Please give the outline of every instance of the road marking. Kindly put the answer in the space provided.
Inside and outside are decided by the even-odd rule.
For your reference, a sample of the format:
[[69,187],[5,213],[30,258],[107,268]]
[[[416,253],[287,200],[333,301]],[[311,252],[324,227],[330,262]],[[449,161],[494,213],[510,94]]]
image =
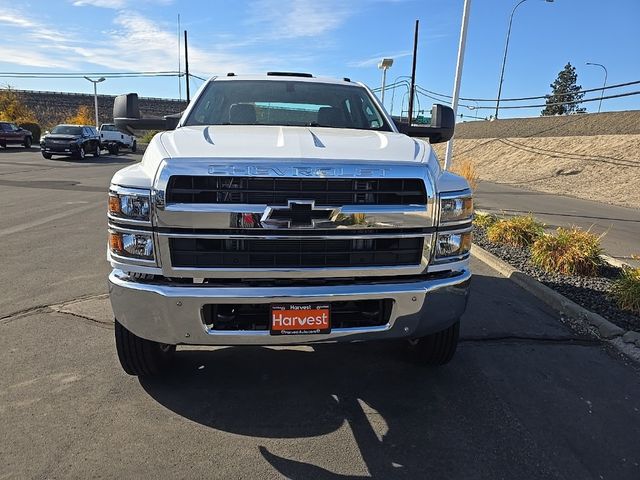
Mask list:
[[63,218],[97,207],[103,204],[103,202],[97,202],[90,205],[85,205],[43,218],[8,228],[0,230],[0,237],[23,231],[35,227]]

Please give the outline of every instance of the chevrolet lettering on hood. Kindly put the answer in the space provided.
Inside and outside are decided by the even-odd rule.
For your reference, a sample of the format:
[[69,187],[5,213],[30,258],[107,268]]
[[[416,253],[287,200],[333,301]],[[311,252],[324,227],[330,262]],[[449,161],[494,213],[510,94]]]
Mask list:
[[118,129],[165,130],[152,137],[141,162],[116,172],[110,185],[108,207],[108,259],[112,267],[108,285],[115,319],[115,344],[121,365],[129,375],[157,375],[169,368],[177,346],[291,345],[384,340],[403,342],[409,359],[430,365],[443,365],[453,358],[458,342],[460,319],[465,311],[471,274],[469,266],[473,212],[472,193],[465,179],[442,169],[430,144],[450,140],[456,122],[451,108],[434,105],[429,127],[394,120],[367,86],[353,81],[318,78],[305,74],[275,72],[267,75],[214,77],[204,84],[182,115],[158,119],[140,118],[137,94],[116,97],[113,115]]
[[391,169],[382,167],[356,167],[349,169],[342,167],[277,167],[254,165],[210,165],[207,172],[211,175],[242,176],[279,176],[283,177],[287,176],[296,177],[384,177]]

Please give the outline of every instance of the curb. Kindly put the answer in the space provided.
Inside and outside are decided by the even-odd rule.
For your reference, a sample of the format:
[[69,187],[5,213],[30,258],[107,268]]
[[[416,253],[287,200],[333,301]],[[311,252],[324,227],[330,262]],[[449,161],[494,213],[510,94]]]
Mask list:
[[[611,322],[600,315],[588,310],[543,284],[532,277],[520,271],[498,257],[473,243],[470,254],[497,271],[524,289],[531,293],[547,305],[558,312],[574,319],[582,321],[597,329],[598,333],[603,339],[612,340],[620,338],[623,344],[632,344],[640,348],[640,333],[633,331],[627,331]],[[614,346],[625,353],[630,353],[619,347],[619,342],[615,342]]]

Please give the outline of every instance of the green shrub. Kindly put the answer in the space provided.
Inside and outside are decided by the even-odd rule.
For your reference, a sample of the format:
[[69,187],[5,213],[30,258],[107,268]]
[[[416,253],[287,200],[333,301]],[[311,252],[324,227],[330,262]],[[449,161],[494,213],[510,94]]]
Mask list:
[[474,219],[473,221],[473,225],[483,229],[487,229],[497,221],[498,221],[498,217],[494,215],[485,213],[475,213]]
[[599,268],[602,264],[601,255],[603,251],[600,245],[600,236],[574,226],[570,228],[559,227],[555,234],[542,236],[535,241],[531,248],[532,262],[545,271],[566,274],[593,276],[597,275]]
[[627,310],[640,316],[640,268],[624,268],[621,277],[613,283],[611,292],[621,309]]
[[491,242],[510,245],[518,247],[525,247],[529,246],[544,233],[544,224],[535,220],[531,214],[526,216],[518,216],[497,220],[488,227],[487,234],[488,238]]
[[21,127],[32,132],[32,141],[34,144],[38,144],[40,140],[41,134],[41,128],[39,124],[31,122],[23,122],[18,125]]

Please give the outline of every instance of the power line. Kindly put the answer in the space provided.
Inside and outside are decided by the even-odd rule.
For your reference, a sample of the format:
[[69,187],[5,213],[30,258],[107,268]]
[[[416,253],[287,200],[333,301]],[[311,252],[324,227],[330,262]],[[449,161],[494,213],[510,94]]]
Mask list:
[[[588,93],[598,91],[602,91],[617,88],[640,84],[640,80],[616,84],[603,87],[580,90],[572,93]],[[533,96],[516,98],[500,99],[501,102],[510,102],[520,101],[540,99],[549,97],[553,94],[549,94],[545,95]],[[432,91],[418,85],[417,88],[426,96],[431,95],[448,99],[452,99],[452,96]],[[478,102],[497,102],[497,99],[486,99],[478,98],[460,97],[460,100]],[[385,87],[386,90],[402,85],[407,85],[407,81],[399,81]],[[371,91],[377,92],[382,89],[378,87]]]
[[[598,101],[602,98],[603,99],[610,99],[623,97],[636,95],[640,94],[640,90],[638,91],[630,92],[619,94],[583,100],[570,101],[550,103],[531,105],[505,106],[501,106],[500,109],[507,109],[530,108],[536,108],[550,106],[561,105],[578,104],[587,102]],[[485,106],[483,107],[473,107],[476,109],[495,109],[495,106]]]

